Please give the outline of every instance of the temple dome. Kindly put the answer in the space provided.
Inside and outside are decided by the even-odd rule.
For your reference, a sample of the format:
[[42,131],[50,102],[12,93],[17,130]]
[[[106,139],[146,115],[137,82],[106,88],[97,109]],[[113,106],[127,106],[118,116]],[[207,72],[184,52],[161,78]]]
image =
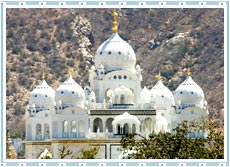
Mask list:
[[150,103],[154,105],[152,106],[157,109],[166,109],[174,105],[174,97],[171,91],[163,84],[161,80],[158,80],[158,81],[150,91]]
[[52,106],[54,103],[55,91],[47,84],[45,80],[42,80],[38,86],[36,86],[36,88],[30,93],[29,104],[31,106],[36,106],[34,107],[38,106],[43,107]]
[[106,72],[108,71],[119,70],[125,70],[134,71],[136,62],[136,56],[132,47],[117,34],[119,33],[113,33],[110,38],[103,43],[97,50],[95,56],[95,64],[97,68],[101,66],[101,63],[104,67]]
[[56,98],[55,96],[56,101],[61,101],[63,105],[70,106],[82,106],[84,103],[85,95],[84,91],[81,86],[74,81],[71,75],[57,88],[56,93]]
[[188,76],[184,82],[178,86],[178,87],[175,92],[175,101],[176,103],[180,102],[183,105],[203,105],[204,99],[204,93],[200,86],[195,83],[191,77],[192,76]]

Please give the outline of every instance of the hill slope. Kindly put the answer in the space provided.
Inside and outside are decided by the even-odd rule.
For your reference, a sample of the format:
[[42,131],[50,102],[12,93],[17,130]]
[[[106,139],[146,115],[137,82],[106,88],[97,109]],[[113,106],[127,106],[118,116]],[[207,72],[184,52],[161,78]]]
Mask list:
[[[42,69],[45,70],[47,83],[56,89],[60,83],[65,80],[67,72],[67,66],[73,67],[74,71],[73,76],[77,82],[83,86],[87,85],[88,77],[88,73],[87,69],[94,63],[93,56],[99,45],[111,35],[111,28],[112,24],[111,9],[7,9],[7,73],[7,125],[13,133],[16,129],[24,130],[24,118],[25,108],[28,103],[29,92],[33,90],[40,80]],[[209,105],[211,117],[220,121],[220,126],[223,126],[224,108],[224,13],[223,9],[123,9],[118,11],[119,33],[121,37],[129,42],[136,52],[137,62],[143,69],[143,80],[142,85],[150,88],[157,82],[155,77],[159,70],[161,71],[164,83],[173,91],[185,78],[185,72],[188,66],[191,68],[193,78],[203,89]]]

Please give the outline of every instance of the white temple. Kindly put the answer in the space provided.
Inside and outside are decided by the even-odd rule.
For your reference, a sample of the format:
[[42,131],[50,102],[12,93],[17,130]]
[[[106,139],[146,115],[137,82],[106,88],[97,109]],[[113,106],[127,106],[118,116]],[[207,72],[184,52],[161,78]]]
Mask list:
[[[26,113],[26,158],[39,158],[39,156],[44,150],[48,150],[53,154],[53,158],[59,158],[58,149],[68,142],[70,148],[76,153],[83,148],[99,145],[100,147],[98,158],[117,158],[121,153],[117,150],[122,135],[134,132],[146,136],[153,132],[171,132],[179,124],[185,120],[190,124],[197,125],[209,113],[203,91],[199,85],[193,81],[190,71],[188,69],[188,75],[184,82],[179,85],[177,89],[173,93],[165,86],[161,80],[160,72],[158,75],[158,82],[149,90],[145,87],[141,87],[142,76],[141,74],[142,68],[136,64],[136,56],[132,47],[125,41],[121,38],[117,32],[117,13],[113,12],[114,22],[113,33],[97,50],[95,56],[95,64],[89,71],[89,79],[90,85],[83,89],[79,84],[75,82],[70,70],[67,78],[55,91],[47,84],[43,75],[41,83],[30,93],[29,102]],[[190,137],[202,137],[206,133],[201,129],[197,128],[187,135]]]

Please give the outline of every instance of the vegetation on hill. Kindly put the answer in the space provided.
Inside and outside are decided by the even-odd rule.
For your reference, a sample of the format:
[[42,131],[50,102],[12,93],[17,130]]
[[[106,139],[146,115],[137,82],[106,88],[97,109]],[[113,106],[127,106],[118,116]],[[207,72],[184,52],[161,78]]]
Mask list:
[[[7,125],[13,133],[19,130],[24,132],[25,128],[24,119],[25,108],[28,103],[29,92],[32,91],[41,79],[42,68],[45,70],[47,83],[55,89],[64,81],[67,75],[67,66],[74,68],[73,78],[83,87],[88,84],[88,70],[92,64],[94,64],[93,56],[99,45],[111,35],[112,19],[111,15],[112,9],[7,9],[7,27],[6,86],[6,95]],[[203,88],[208,104],[211,117],[219,122],[219,126],[223,128],[224,106],[224,13],[223,9],[122,9],[118,11],[119,33],[122,38],[131,44],[135,51],[137,59],[137,63],[143,68],[143,79],[142,86],[152,87],[156,82],[155,76],[160,69],[162,75],[164,84],[174,91],[179,84],[185,79],[185,72],[187,67],[191,68],[193,79]]]

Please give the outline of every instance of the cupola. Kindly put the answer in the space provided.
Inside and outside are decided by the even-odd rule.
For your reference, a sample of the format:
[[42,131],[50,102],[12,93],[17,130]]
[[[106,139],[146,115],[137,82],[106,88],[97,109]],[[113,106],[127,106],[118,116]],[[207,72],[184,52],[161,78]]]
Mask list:
[[68,71],[69,76],[68,77],[56,90],[55,100],[58,102],[62,101],[61,102],[63,108],[68,107],[78,106],[83,108],[84,107],[84,103],[85,95],[84,91],[81,86],[74,81],[72,77],[72,73],[70,69],[69,68],[69,73]]
[[45,80],[45,75],[43,70],[42,76],[42,80],[30,94],[29,102],[29,106],[32,107],[32,106],[36,108],[37,112],[38,111],[44,108],[49,108],[53,106],[54,104],[55,91],[49,86]]
[[161,109],[165,110],[174,105],[174,97],[171,91],[165,86],[161,80],[161,75],[159,71],[158,78],[158,82],[154,85],[150,91],[150,102],[155,109]]
[[203,107],[204,101],[204,93],[200,86],[194,82],[191,76],[190,68],[189,70],[188,68],[187,77],[183,83],[181,83],[175,91],[175,96],[174,94],[176,104],[180,103],[183,106],[181,107],[192,106],[198,106]]

